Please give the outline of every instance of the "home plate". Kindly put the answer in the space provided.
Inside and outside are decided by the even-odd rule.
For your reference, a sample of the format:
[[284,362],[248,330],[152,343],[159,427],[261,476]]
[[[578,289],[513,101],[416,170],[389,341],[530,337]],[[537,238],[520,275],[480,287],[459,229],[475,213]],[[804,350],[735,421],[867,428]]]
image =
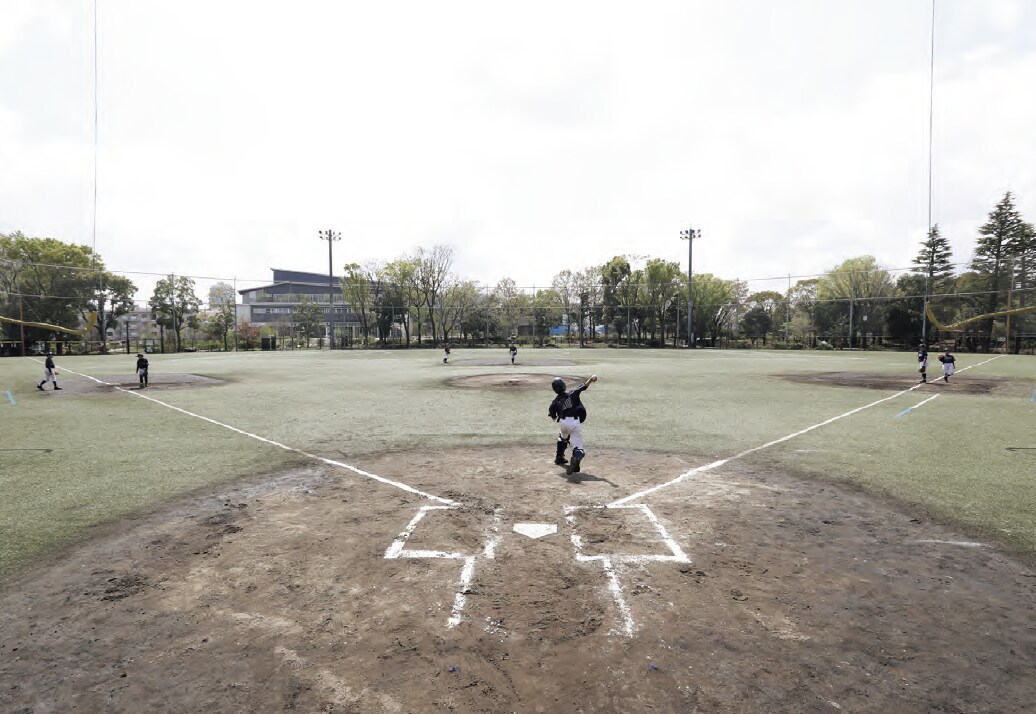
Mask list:
[[548,535],[553,534],[557,532],[557,526],[553,524],[517,523],[512,527],[514,532],[525,535],[533,539],[536,539]]

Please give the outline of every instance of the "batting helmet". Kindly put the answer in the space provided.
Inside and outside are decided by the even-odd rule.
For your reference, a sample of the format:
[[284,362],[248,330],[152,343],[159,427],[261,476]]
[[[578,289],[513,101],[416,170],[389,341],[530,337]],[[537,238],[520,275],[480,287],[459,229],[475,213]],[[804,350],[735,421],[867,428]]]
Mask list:
[[561,394],[565,392],[566,388],[566,384],[564,380],[560,377],[556,377],[551,381],[551,386],[553,390],[556,394]]

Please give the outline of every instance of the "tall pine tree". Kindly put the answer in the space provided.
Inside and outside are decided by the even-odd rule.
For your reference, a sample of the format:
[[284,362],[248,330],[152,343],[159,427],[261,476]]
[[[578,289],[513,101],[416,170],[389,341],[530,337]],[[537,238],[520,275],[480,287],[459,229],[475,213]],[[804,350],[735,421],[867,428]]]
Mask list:
[[[937,300],[939,296],[948,292],[952,284],[953,272],[951,257],[951,249],[947,238],[941,235],[938,224],[931,227],[926,240],[922,241],[920,250],[913,262],[914,268],[913,272],[919,274],[925,278],[925,296],[930,301]],[[929,342],[930,333],[922,336],[925,342]],[[931,333],[931,326],[927,324],[927,332]]]
[[[985,279],[987,295],[984,312],[996,312],[1001,302],[1006,305],[1007,288],[1011,270],[1012,246],[1024,237],[1026,226],[1014,204],[1014,199],[1011,192],[1007,192],[990,213],[987,221],[979,230],[979,235],[971,267]],[[985,335],[986,349],[991,348],[994,323],[994,318],[989,318],[981,328]]]

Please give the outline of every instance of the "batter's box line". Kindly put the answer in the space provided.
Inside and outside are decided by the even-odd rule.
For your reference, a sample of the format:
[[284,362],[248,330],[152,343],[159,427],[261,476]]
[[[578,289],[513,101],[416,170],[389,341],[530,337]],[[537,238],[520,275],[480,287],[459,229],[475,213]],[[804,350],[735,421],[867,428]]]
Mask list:
[[[571,539],[578,562],[599,561],[608,579],[609,590],[620,616],[620,625],[609,634],[617,634],[627,637],[632,637],[637,629],[630,606],[625,597],[619,580],[616,564],[656,562],[671,562],[690,563],[690,560],[648,506],[644,504],[628,505],[618,505],[611,504],[602,506],[566,506],[564,510],[566,519],[571,528]],[[576,515],[579,510],[640,510],[658,532],[661,540],[670,550],[669,554],[654,555],[646,554],[609,554],[587,555],[583,553],[583,541],[576,528]]]
[[463,562],[457,591],[455,595],[450,617],[447,622],[447,628],[457,627],[463,620],[463,612],[474,575],[476,563],[479,557],[494,559],[496,547],[500,539],[501,514],[499,509],[494,510],[493,518],[485,533],[484,546],[482,554],[471,554],[431,550],[407,550],[405,546],[419,523],[432,510],[454,510],[458,506],[422,506],[405,528],[385,552],[384,558],[389,559],[408,558],[462,560]]

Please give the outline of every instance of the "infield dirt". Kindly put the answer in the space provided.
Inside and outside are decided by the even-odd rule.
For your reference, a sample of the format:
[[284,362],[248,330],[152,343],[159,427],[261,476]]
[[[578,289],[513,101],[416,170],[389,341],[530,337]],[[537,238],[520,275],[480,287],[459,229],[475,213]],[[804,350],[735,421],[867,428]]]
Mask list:
[[[680,456],[590,448],[582,473],[569,478],[551,463],[553,446],[397,452],[356,462],[354,466],[460,504],[455,508],[429,511],[405,542],[405,549],[473,554],[473,574],[458,612],[462,559],[384,557],[423,506],[444,504],[346,472],[322,467],[257,479],[110,526],[79,548],[6,584],[0,596],[0,710],[7,712],[615,712],[1024,712],[1036,701],[1036,574],[1029,566],[948,528],[860,493],[747,464],[701,473],[633,502],[646,504],[690,562],[622,561],[618,558],[670,552],[654,527],[632,510],[585,510],[568,520],[565,507],[597,507],[674,478],[701,463]],[[613,581],[599,561],[577,561],[573,533],[586,553],[615,554]],[[535,539],[513,532],[515,523],[553,524],[558,532]]]

